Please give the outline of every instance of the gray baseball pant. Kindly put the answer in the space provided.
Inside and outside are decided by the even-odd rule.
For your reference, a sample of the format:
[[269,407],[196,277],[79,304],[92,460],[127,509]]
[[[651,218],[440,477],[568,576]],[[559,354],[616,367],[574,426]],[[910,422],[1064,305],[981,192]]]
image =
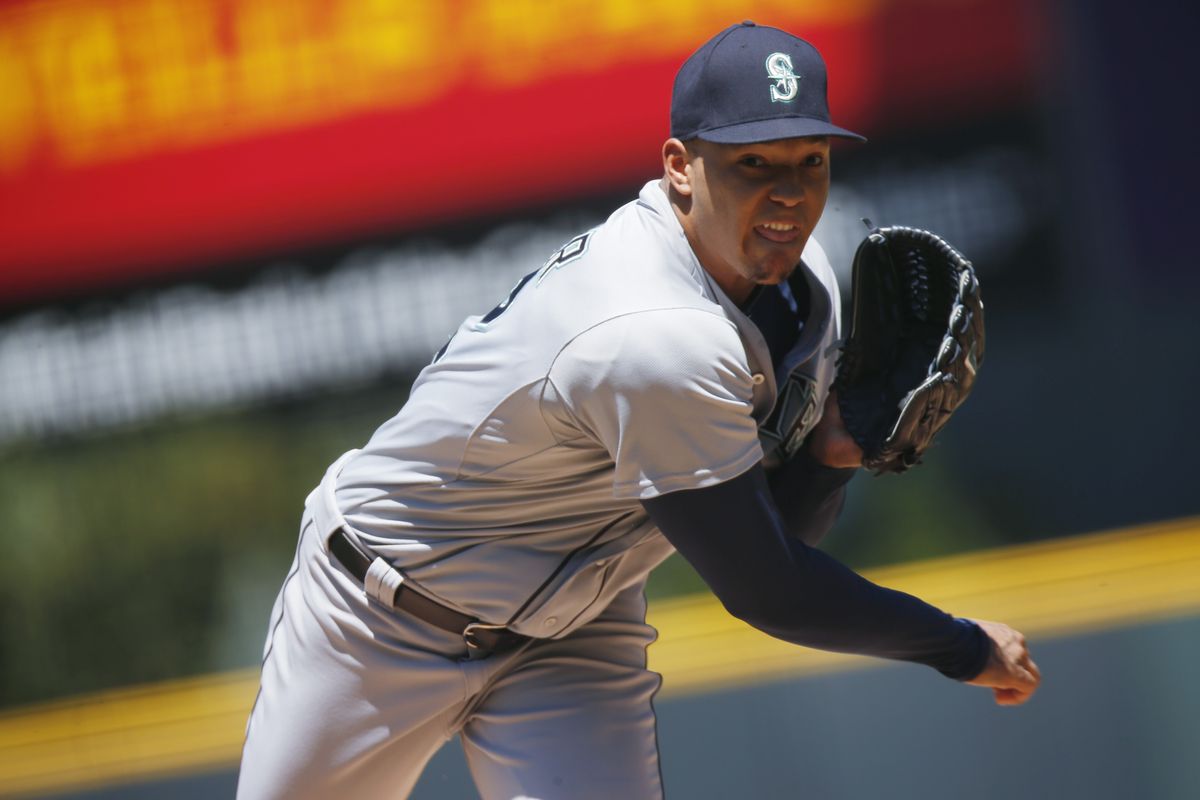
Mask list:
[[305,513],[295,560],[274,605],[265,647],[260,689],[248,723],[237,792],[238,800],[408,797],[426,763],[446,741],[458,732],[476,785],[484,800],[504,798],[638,799],[662,797],[652,699],[660,684],[660,676],[646,669],[646,649],[656,634],[644,621],[645,604],[640,585],[624,591],[601,616],[559,640],[541,640],[519,650],[474,661],[463,660],[466,650],[462,638],[369,599],[361,585],[330,556],[319,540],[310,512]]

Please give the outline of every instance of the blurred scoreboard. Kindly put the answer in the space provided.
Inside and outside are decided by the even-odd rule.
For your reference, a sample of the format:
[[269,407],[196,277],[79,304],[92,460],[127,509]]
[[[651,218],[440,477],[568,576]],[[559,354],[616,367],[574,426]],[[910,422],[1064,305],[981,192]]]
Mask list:
[[841,123],[869,134],[995,107],[1029,95],[1035,59],[1034,3],[997,0],[837,0],[697,3],[687,7],[636,0],[454,0],[435,4],[368,0],[18,0],[0,5],[0,309],[171,275],[191,275],[216,264],[325,243],[344,244],[366,236],[450,225],[635,187],[659,169],[658,149],[667,135],[670,85],[679,63],[709,35],[746,16],[799,33],[819,47],[830,63],[832,112]]

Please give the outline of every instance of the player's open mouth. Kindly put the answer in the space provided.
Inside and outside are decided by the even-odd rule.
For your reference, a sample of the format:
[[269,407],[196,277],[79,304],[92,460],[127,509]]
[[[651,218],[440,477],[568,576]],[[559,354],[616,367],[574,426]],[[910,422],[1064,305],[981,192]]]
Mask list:
[[789,243],[795,240],[801,233],[800,228],[796,225],[789,223],[770,222],[761,224],[755,226],[754,229],[759,235],[773,242],[784,243]]

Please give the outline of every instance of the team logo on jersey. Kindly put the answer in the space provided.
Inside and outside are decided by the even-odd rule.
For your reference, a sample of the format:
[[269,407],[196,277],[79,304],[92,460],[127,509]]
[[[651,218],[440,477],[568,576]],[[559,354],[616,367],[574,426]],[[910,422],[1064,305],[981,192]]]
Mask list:
[[814,377],[793,371],[787,378],[780,390],[775,406],[770,415],[759,427],[760,442],[764,452],[764,465],[773,466],[790,458],[802,444],[819,419],[817,383]]
[[795,99],[798,93],[798,82],[800,77],[795,74],[790,56],[784,53],[776,52],[767,57],[765,64],[768,76],[772,81],[770,92],[772,102],[790,102]]

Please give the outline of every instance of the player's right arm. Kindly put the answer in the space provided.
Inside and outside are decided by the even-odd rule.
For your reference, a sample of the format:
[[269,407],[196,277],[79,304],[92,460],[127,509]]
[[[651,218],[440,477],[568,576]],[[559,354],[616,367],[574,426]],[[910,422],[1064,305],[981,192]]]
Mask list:
[[1003,625],[955,618],[913,596],[873,584],[827,555],[788,535],[760,465],[717,486],[669,493],[641,501],[656,525],[700,575],[732,614],[772,636],[804,646],[923,663],[954,679],[996,688],[996,701],[1004,705],[1025,702],[1041,680],[1020,634]]
[[737,331],[725,320],[699,308],[680,308],[621,315],[578,335],[559,353],[543,395],[543,415],[558,433],[602,445],[613,461],[614,495],[640,501],[662,533],[693,566],[730,612],[773,637],[816,648],[924,663],[958,680],[986,680],[994,646],[985,627],[950,615],[910,595],[873,584],[830,557],[790,535],[763,468],[757,426],[751,412],[755,387]]

